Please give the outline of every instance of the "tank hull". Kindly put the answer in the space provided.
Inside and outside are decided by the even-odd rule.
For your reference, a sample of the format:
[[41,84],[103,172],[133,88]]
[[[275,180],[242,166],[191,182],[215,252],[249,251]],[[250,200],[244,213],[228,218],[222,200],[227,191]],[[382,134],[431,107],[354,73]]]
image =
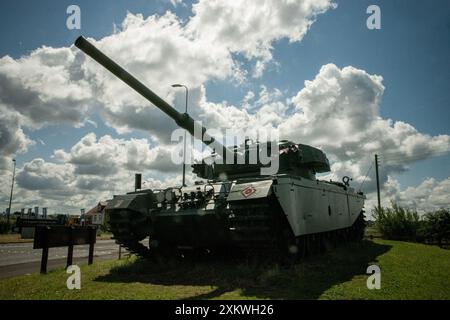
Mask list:
[[[264,247],[279,248],[280,246],[297,247],[304,251],[312,240],[321,242],[317,246],[324,246],[324,242],[327,238],[334,239],[336,234],[342,234],[346,237],[355,238],[350,232],[362,217],[364,196],[355,192],[352,188],[344,185],[286,175],[282,175],[269,178],[216,183],[213,187],[215,191],[204,197],[203,202],[191,200],[187,203],[181,198],[171,204],[159,203],[153,191],[149,191],[119,196],[109,203],[106,209],[111,218],[112,231],[118,241],[129,245],[134,241],[128,237],[130,233],[135,235],[134,243],[146,236],[150,236],[150,245],[149,252],[157,248],[186,249],[204,248],[212,250],[225,247],[239,247],[253,249]],[[200,186],[182,188],[181,192],[187,194],[193,190],[207,189]],[[118,222],[117,217],[124,218],[127,214],[128,209],[128,228]],[[134,218],[140,222],[131,226]],[[134,232],[132,228],[139,228],[139,232]],[[353,233],[361,233],[360,229]]]
[[287,218],[295,236],[299,236],[347,228],[354,224],[363,209],[364,203],[364,196],[355,193],[353,189],[345,186],[340,186],[317,180],[313,181],[306,179],[291,177],[282,177],[277,180],[277,185],[273,185],[273,190]]

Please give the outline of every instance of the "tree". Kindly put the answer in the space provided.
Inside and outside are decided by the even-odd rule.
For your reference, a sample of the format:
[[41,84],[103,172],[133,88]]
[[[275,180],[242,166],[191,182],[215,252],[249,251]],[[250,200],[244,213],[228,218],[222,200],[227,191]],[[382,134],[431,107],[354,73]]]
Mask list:
[[373,215],[376,220],[375,225],[379,232],[382,234],[384,238],[395,240],[416,241],[420,224],[420,218],[417,212],[400,206],[393,202],[391,202],[391,208],[387,207],[375,208],[373,211]]
[[424,218],[425,222],[424,231],[424,237],[428,240],[433,242],[436,241],[441,248],[444,241],[450,241],[450,212],[445,209],[441,209],[434,212],[427,213]]

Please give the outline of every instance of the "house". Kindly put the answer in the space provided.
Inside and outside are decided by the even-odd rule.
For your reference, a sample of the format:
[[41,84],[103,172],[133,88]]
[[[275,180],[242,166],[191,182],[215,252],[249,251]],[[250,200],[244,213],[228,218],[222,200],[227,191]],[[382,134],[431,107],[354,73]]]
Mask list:
[[85,217],[88,224],[99,225],[103,225],[105,221],[105,208],[107,204],[107,201],[101,201],[94,207],[85,213]]

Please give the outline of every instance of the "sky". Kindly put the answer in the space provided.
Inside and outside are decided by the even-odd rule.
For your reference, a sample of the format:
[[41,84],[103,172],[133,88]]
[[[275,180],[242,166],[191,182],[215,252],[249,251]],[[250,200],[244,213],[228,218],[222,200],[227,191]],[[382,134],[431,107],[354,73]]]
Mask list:
[[[12,173],[12,158],[17,160],[13,210],[37,206],[49,208],[49,212],[76,213],[116,194],[132,190],[134,172],[142,172],[147,187],[162,187],[181,183],[181,168],[170,162],[170,134],[175,127],[171,120],[89,59],[72,44],[82,34],[182,112],[184,105],[184,91],[171,88],[172,83],[184,83],[190,88],[189,113],[209,128],[269,128],[278,130],[281,137],[318,147],[326,152],[332,164],[332,171],[321,178],[339,180],[345,175],[353,177],[353,186],[367,193],[366,209],[375,204],[373,156],[379,153],[383,204],[392,200],[422,212],[450,206],[450,124],[450,2],[443,0],[429,1],[417,0],[366,1],[362,0],[234,1],[180,1],[176,0],[132,1],[45,1],[33,2],[20,0],[0,2],[0,176],[3,182],[0,187],[0,213],[8,205]],[[81,11],[81,29],[69,30],[66,25],[68,5],[77,4]],[[381,29],[369,30],[366,24],[368,6],[377,4],[381,11]],[[196,178],[188,175],[188,182]]]

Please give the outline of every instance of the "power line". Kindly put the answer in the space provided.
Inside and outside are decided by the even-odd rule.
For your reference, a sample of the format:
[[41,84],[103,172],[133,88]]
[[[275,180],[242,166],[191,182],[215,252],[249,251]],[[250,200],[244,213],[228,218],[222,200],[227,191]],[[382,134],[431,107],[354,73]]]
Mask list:
[[357,190],[361,191],[363,189],[361,189],[363,185],[366,180],[367,176],[368,178],[369,173],[373,166],[373,162],[372,162],[361,184],[360,185],[359,189]]

